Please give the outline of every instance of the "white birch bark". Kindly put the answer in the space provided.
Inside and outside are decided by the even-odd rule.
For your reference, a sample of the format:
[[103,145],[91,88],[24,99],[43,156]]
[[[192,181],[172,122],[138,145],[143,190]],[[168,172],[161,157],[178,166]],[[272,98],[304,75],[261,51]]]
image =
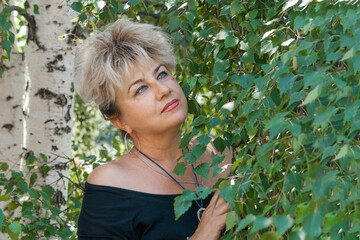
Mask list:
[[6,162],[9,166],[9,170],[20,170],[20,159],[19,157],[22,152],[23,132],[23,122],[22,105],[24,90],[24,71],[25,73],[24,55],[18,52],[17,48],[15,43],[9,62],[5,62],[5,70],[0,80],[0,107],[1,111],[0,116],[0,162]]
[[[76,16],[69,6],[73,1],[55,0],[34,0],[30,2],[31,6],[38,5],[40,14],[35,15],[36,28],[29,30],[28,42],[24,49],[26,68],[27,88],[25,94],[24,115],[24,127],[25,131],[24,146],[26,150],[25,156],[32,154],[38,157],[39,163],[47,165],[50,169],[47,176],[38,174],[37,186],[48,184],[52,186],[57,193],[57,199],[54,203],[59,207],[65,206],[66,201],[69,170],[69,164],[68,160],[56,156],[70,157],[71,151],[71,135],[73,108],[74,102],[73,69],[74,47],[65,40],[61,40],[60,37],[71,32],[73,27],[71,20]],[[47,158],[47,162],[43,161],[38,154],[44,154]],[[27,165],[23,162],[23,166]]]
[[[5,174],[7,178],[12,170],[19,171],[20,169],[20,155],[22,152],[22,143],[24,138],[23,131],[23,116],[22,109],[23,105],[24,85],[25,82],[24,77],[25,69],[24,54],[18,52],[16,38],[9,61],[5,63],[5,70],[0,80],[0,107],[1,111],[0,118],[0,162],[4,162],[8,164],[9,168]],[[6,215],[11,214],[6,211],[9,202],[0,202],[0,207]],[[0,232],[0,239],[8,239],[8,235]],[[12,213],[13,217],[20,215],[19,209]],[[15,27],[13,27],[11,31],[16,34]],[[15,26],[12,14],[11,19],[14,26]]]

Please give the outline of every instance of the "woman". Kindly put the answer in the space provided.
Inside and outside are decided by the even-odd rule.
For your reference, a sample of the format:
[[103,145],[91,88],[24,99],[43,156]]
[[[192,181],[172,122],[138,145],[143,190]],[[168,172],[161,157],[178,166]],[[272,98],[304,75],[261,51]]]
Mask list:
[[[159,28],[148,24],[141,24],[124,19],[120,19],[107,28],[104,32],[94,35],[88,42],[77,49],[75,78],[78,92],[85,101],[93,101],[97,103],[102,113],[119,129],[124,133],[125,137],[133,140],[134,146],[126,155],[98,167],[89,175],[85,188],[83,203],[78,226],[78,239],[185,239],[189,236],[191,240],[210,239],[218,239],[225,225],[226,215],[229,210],[228,204],[216,193],[204,200],[194,201],[191,208],[175,222],[173,207],[174,198],[182,193],[185,188],[194,191],[201,185],[211,187],[217,179],[206,181],[200,178],[194,173],[193,166],[189,164],[182,178],[171,173],[178,161],[184,161],[182,149],[179,148],[181,138],[179,129],[187,116],[187,101],[181,88],[171,73],[175,68],[175,60],[169,39]],[[214,149],[210,145],[208,150],[199,161],[211,162]]]

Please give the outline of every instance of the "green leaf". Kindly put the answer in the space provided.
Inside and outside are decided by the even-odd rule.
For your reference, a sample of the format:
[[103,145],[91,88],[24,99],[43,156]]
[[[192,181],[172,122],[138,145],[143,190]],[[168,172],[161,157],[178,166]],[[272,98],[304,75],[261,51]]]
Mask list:
[[258,10],[254,10],[249,12],[245,15],[245,18],[247,18],[251,21],[252,20],[257,16],[258,12]]
[[256,217],[252,214],[248,214],[245,219],[242,219],[239,224],[235,232],[236,233],[237,233],[242,230],[250,224],[255,221]]
[[305,218],[303,222],[304,224],[304,229],[306,236],[306,238],[310,239],[314,239],[320,235],[321,234],[321,230],[322,218],[319,212],[314,212],[316,213],[311,213],[307,216]]
[[197,158],[191,153],[187,153],[185,156],[185,161],[186,159],[187,163],[191,164],[196,162],[197,160]]
[[17,183],[17,187],[23,191],[23,192],[27,192],[28,190],[28,186],[26,182],[24,181],[20,181]]
[[230,6],[230,11],[232,15],[236,15],[240,13],[241,13],[242,9],[243,9],[243,5],[239,2],[235,1],[233,1]]
[[217,137],[213,142],[216,149],[218,151],[221,153],[225,150],[226,146],[224,143],[224,141],[221,137]]
[[86,20],[87,19],[87,15],[82,13],[83,14],[79,15],[79,19],[78,17],[79,21],[81,21],[82,22]]
[[70,239],[70,238],[73,233],[69,228],[66,228],[64,229],[56,235],[60,236],[62,239]]
[[190,142],[192,137],[191,138],[191,134],[187,134],[183,135],[180,143],[179,148],[184,148],[188,146]]
[[191,125],[191,126],[196,127],[197,127],[206,123],[207,119],[207,117],[201,115],[195,119]]
[[213,158],[211,165],[211,167],[213,167],[220,164],[221,163],[222,163],[226,156],[224,154],[223,156],[215,155]]
[[342,61],[346,60],[350,58],[354,57],[355,53],[355,52],[354,48],[352,48],[346,52],[341,60]]
[[175,216],[175,220],[179,219],[179,217],[183,214],[191,207],[192,203],[197,197],[195,193],[187,189],[185,189],[182,195],[175,197],[174,206]]
[[201,187],[197,187],[196,192],[197,197],[198,195],[198,199],[206,199],[211,193],[211,189],[207,187],[203,187],[199,186]]
[[5,194],[7,195],[0,195],[0,201],[9,201],[11,198],[10,194]]
[[71,8],[75,11],[81,13],[83,7],[82,3],[78,2],[74,2],[71,4]]
[[319,97],[319,96],[321,92],[321,85],[319,85],[317,86],[309,92],[309,93],[306,97],[304,101],[301,105],[303,106],[308,104],[312,102]]
[[197,140],[201,145],[201,146],[205,147],[209,144],[212,139],[210,136],[206,135],[202,135],[198,137],[197,136]]
[[199,165],[194,169],[195,173],[207,179],[208,180],[209,175],[210,167],[209,163],[202,163]]
[[220,124],[221,123],[221,119],[219,117],[215,117],[210,120],[210,124],[213,128],[214,127]]
[[19,172],[12,171],[11,173],[12,177],[12,178],[16,179],[21,178],[23,178],[23,173]]
[[9,165],[5,162],[0,162],[0,170],[5,171],[9,168]]
[[187,168],[187,165],[183,162],[178,162],[173,171],[173,173],[177,175],[182,177],[183,175],[184,177],[184,174]]
[[3,48],[7,51],[9,51],[7,52],[11,51],[11,45],[12,45],[10,41],[8,40],[3,40],[2,43]]
[[1,229],[4,218],[4,215],[2,209],[0,209],[0,229]]
[[226,37],[225,40],[225,48],[233,47],[234,46],[238,44],[239,42],[238,38],[235,37],[231,35],[230,35]]
[[338,154],[337,155],[336,159],[340,159],[343,158],[349,154],[349,147],[346,143],[340,150]]
[[201,159],[200,158],[206,150],[206,146],[197,145],[193,147],[192,148],[192,153],[197,159]]
[[279,123],[283,123],[285,121],[285,117],[290,113],[288,112],[283,112],[281,113],[277,113],[265,126],[264,131],[266,131],[270,129],[274,126]]
[[254,63],[255,65],[254,54],[254,50],[252,49],[248,49],[243,55],[241,58],[242,61],[248,63]]
[[249,88],[253,85],[255,78],[253,74],[246,74],[242,75],[239,79],[239,82],[237,83],[241,84],[239,85],[245,89]]
[[28,191],[29,195],[32,199],[37,200],[37,192],[36,191],[32,189],[28,189]]
[[254,222],[253,227],[250,232],[250,234],[251,234],[259,230],[261,230],[268,227],[272,224],[272,219],[270,218],[259,216],[257,216]]
[[34,13],[35,14],[39,14],[39,8],[37,4],[35,4],[33,5],[34,11],[33,9]]
[[276,232],[267,232],[265,233],[261,236],[261,240],[278,240],[279,238],[278,233]]
[[294,80],[295,82],[296,76],[292,74],[286,74],[281,77],[280,76],[278,80],[280,92],[283,93],[290,89],[292,87]]
[[205,1],[215,6],[218,6],[218,0],[207,0]]
[[130,2],[131,6],[135,6],[139,4],[140,0],[130,0]]
[[227,231],[233,228],[237,222],[238,221],[238,217],[235,211],[229,211],[231,212],[227,213],[226,218],[226,231]]
[[21,224],[19,222],[13,221],[15,222],[10,223],[8,227],[9,227],[10,230],[14,233],[18,235],[21,233]]
[[291,228],[294,222],[294,221],[290,216],[286,215],[278,215],[276,216],[275,217],[275,223],[279,236],[283,235],[289,228]]

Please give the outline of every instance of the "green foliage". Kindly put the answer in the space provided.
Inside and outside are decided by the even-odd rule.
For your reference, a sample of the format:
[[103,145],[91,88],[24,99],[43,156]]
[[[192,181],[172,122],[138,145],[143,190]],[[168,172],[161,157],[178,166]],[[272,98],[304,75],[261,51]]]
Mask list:
[[[63,239],[74,239],[74,233],[69,230],[70,226],[68,220],[63,213],[58,207],[55,196],[56,196],[54,189],[49,186],[43,186],[40,188],[34,188],[28,185],[28,181],[21,172],[12,171],[5,173],[0,173],[0,182],[1,190],[0,201],[6,202],[6,208],[0,211],[0,226],[1,232],[6,233],[9,237],[9,239],[38,239],[49,238],[52,236],[60,237]],[[6,209],[6,214],[3,213]]]
[[[234,1],[188,1],[183,7],[168,10],[169,29],[175,42],[180,64],[176,73],[189,99],[189,112],[193,114],[193,121],[183,138],[181,146],[185,146],[191,138],[197,136],[200,143],[184,156],[187,162],[192,163],[201,156],[207,134],[218,136],[214,142],[217,149],[222,152],[228,146],[237,150],[233,162],[235,185],[230,187],[227,180],[218,184],[224,198],[229,200],[232,210],[223,239],[244,239],[248,238],[275,239],[292,239],[302,235],[309,239],[327,238],[336,239],[354,239],[359,237],[359,197],[358,193],[359,161],[359,85],[359,49],[356,43],[360,20],[358,3],[335,2],[259,1],[240,2]],[[204,176],[211,170],[208,166],[200,165],[197,173]],[[184,209],[180,199],[176,208]],[[212,168],[216,169],[216,164],[211,164]],[[217,164],[223,160],[214,160]]]
[[[196,162],[210,141],[209,135],[215,136],[214,145],[222,153],[226,147],[235,149],[232,181],[225,179],[217,183],[215,188],[220,189],[223,197],[231,206],[222,239],[358,239],[360,232],[360,216],[359,212],[360,194],[359,182],[360,168],[360,86],[359,82],[360,58],[358,40],[360,36],[360,9],[357,1],[228,1],[224,0],[176,1],[131,1],[124,3],[117,1],[105,1],[105,6],[96,1],[80,1],[72,4],[72,9],[80,14],[75,24],[81,31],[90,32],[124,16],[159,25],[169,32],[174,42],[178,63],[175,75],[181,84],[188,99],[190,116],[183,128],[184,132],[180,147],[186,147],[195,136],[199,143],[190,150],[184,149],[187,165]],[[15,240],[19,233],[34,234],[37,230],[65,238],[74,233],[61,228],[66,222],[75,226],[81,204],[82,184],[87,178],[89,169],[120,155],[125,150],[115,129],[99,121],[99,115],[92,106],[83,103],[76,97],[76,116],[73,145],[74,149],[68,209],[63,213],[67,220],[61,221],[55,217],[57,211],[52,204],[52,198],[43,190],[36,190],[16,172],[9,178],[2,177],[1,201],[11,201],[10,209],[28,209],[22,216],[38,223],[33,226],[23,225],[19,219],[9,220],[7,216],[0,213],[0,220],[4,218],[1,228]],[[198,189],[197,193],[186,192],[175,201],[175,214],[177,218],[189,208],[192,200],[203,198],[210,193],[210,189]],[[6,52],[12,42],[7,29],[8,14],[5,9],[0,16],[2,45]],[[212,165],[201,164],[194,170],[205,178],[212,168],[215,176],[219,171],[217,165],[223,161],[224,157],[214,156]],[[54,213],[53,219],[59,222],[60,229],[44,228],[51,225],[47,220],[35,214],[41,207]],[[186,166],[182,163],[175,168],[174,173],[182,175]],[[19,196],[30,197],[23,203],[19,201]],[[0,164],[0,169],[6,172],[7,166]]]

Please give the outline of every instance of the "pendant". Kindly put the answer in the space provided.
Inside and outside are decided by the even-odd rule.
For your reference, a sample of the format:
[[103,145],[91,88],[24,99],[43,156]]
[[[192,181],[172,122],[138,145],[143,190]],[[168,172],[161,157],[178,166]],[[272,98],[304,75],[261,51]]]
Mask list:
[[199,208],[197,212],[197,216],[199,221],[200,221],[203,213],[206,209],[204,208]]

